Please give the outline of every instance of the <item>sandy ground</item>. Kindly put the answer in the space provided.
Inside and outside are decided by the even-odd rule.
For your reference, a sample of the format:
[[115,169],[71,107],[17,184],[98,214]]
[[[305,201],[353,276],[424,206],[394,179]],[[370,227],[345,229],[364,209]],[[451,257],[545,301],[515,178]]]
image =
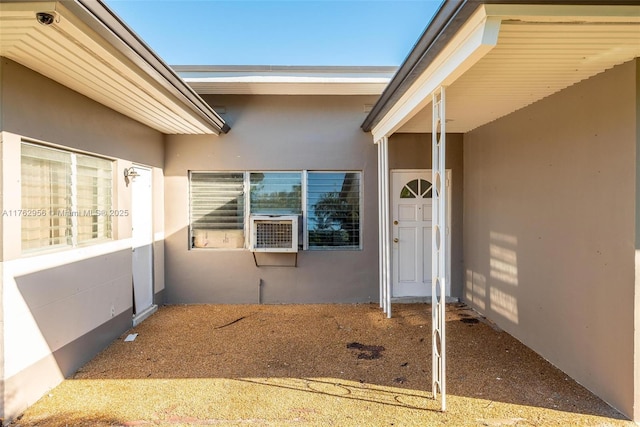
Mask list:
[[[440,412],[440,401],[431,399],[431,371],[430,306],[425,304],[394,304],[394,318],[387,319],[376,304],[355,305],[210,305],[166,306],[136,328],[129,331],[72,376],[27,410],[12,426],[440,426],[636,426],[619,413],[509,335],[501,331],[461,303],[447,306],[447,412]],[[131,333],[139,334],[133,342],[123,340]]]

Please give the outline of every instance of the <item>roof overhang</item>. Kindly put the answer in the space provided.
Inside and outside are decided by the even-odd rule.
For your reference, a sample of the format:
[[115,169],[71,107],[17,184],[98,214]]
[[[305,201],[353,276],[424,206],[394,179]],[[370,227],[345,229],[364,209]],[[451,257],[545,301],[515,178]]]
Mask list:
[[[207,104],[122,21],[100,0],[84,0],[41,2],[11,0],[0,3],[0,55],[17,62],[104,105],[165,134],[217,134],[230,130],[223,119]],[[47,12],[55,18],[49,25],[40,24],[35,15],[40,12]]]
[[174,70],[199,94],[241,94],[264,95],[380,95],[391,79],[398,67],[301,66],[174,66]]
[[432,94],[439,86],[446,86],[447,131],[464,133],[504,116],[587,78],[640,56],[640,5],[622,4],[558,4],[559,2],[540,4],[527,4],[515,1],[496,4],[488,1],[483,4],[478,2],[466,2],[458,8],[448,10],[447,22],[437,34],[431,34],[428,41],[422,40],[415,47],[424,49],[419,56],[414,50],[402,66],[362,126],[364,131],[371,131],[376,141],[397,132],[431,132],[432,119],[430,107]]

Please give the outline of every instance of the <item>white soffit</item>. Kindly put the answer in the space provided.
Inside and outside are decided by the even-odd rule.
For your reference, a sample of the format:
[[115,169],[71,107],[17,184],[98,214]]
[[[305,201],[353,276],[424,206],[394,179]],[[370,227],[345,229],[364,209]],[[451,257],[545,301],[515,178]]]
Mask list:
[[[60,2],[2,2],[0,6],[0,55],[17,62],[110,108],[166,134],[210,134],[218,132],[187,104],[178,99],[151,76],[134,64],[112,45],[93,30]],[[39,24],[36,19],[36,12],[55,12],[56,22],[47,26]]]
[[481,7],[473,14],[445,47],[428,66],[425,70],[372,130],[375,141],[394,133],[431,102],[431,94],[440,86],[448,86],[454,83],[456,79],[469,69],[497,45],[501,20],[487,17],[485,9]]
[[380,95],[397,69],[396,67],[293,67],[257,66],[201,67],[177,66],[173,67],[183,79],[199,94],[243,94],[266,95]]
[[[447,89],[447,132],[467,132],[477,127],[502,117],[583,80],[640,56],[640,6],[581,6],[489,5],[484,7],[489,19],[501,19],[498,44],[451,83]],[[401,132],[431,132],[431,111],[429,107],[418,111],[414,110],[394,131]],[[424,100],[424,106],[429,104],[430,94]],[[414,92],[413,87],[405,95]]]

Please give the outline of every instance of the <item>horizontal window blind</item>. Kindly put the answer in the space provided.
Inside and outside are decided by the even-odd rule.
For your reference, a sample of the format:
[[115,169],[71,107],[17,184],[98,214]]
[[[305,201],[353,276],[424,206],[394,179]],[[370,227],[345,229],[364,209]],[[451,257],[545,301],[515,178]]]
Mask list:
[[58,246],[71,246],[113,237],[111,228],[113,199],[113,177],[112,161],[105,159],[38,145],[27,143],[21,143],[21,230],[22,250],[27,251]]
[[110,212],[112,205],[112,180],[113,174],[111,161],[104,159],[78,154],[76,167],[77,209],[80,214],[77,218],[77,243],[83,243],[95,239],[112,238],[112,216]]
[[190,183],[190,223],[193,230],[242,230],[244,225],[244,173],[208,173],[192,172]]
[[361,202],[360,181],[360,172],[309,172],[307,178],[307,216],[308,242],[310,248],[360,248],[360,206]]
[[72,163],[71,154],[59,150],[27,144],[21,144],[21,208],[25,213],[20,215],[21,219],[21,226],[22,248],[24,250],[61,245],[72,245],[71,216],[66,214],[72,211],[71,177]]
[[309,249],[361,249],[361,228],[360,215],[362,199],[361,190],[361,172],[255,172],[190,172],[189,218],[190,222],[190,244],[192,248],[246,248],[246,235],[249,225],[247,221],[250,215],[303,215],[303,206],[306,206],[307,241]]

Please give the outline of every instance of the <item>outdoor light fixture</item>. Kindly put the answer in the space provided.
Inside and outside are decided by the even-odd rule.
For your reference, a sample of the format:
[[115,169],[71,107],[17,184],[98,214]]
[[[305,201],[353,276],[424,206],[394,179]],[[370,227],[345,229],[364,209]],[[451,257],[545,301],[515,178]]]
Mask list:
[[136,179],[135,178],[139,176],[139,174],[135,169],[134,167],[124,168],[124,176],[126,181],[128,182],[132,182]]

